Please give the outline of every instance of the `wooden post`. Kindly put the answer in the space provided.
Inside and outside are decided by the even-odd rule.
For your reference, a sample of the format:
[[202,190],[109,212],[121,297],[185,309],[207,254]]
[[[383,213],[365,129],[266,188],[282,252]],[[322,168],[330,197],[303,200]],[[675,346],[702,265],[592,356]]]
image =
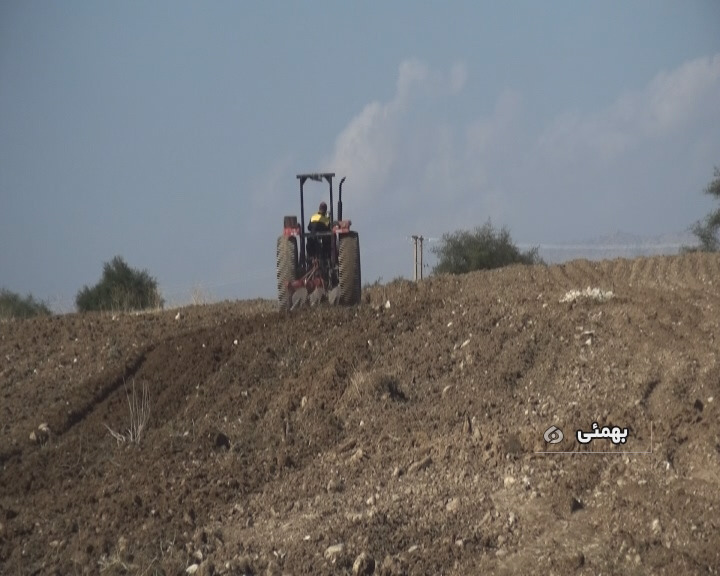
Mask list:
[[424,279],[423,278],[423,240],[424,240],[423,236],[419,236],[420,248],[420,256],[419,260],[420,272],[420,280]]
[[414,247],[414,274],[413,279],[416,283],[417,281],[417,276],[418,256],[418,243],[417,245],[418,237],[415,235],[412,236]]

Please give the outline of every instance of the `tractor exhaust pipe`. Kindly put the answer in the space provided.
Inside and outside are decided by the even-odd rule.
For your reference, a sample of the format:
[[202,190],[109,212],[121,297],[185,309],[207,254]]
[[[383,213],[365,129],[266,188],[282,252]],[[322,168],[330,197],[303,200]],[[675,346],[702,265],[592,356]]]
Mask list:
[[338,199],[338,214],[337,219],[338,221],[342,220],[342,186],[346,178],[347,177],[343,177],[340,182],[339,184]]

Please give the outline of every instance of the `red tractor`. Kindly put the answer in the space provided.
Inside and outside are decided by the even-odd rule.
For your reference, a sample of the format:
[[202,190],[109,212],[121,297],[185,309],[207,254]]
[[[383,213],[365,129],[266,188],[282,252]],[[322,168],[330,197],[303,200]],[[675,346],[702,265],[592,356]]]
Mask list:
[[[361,301],[361,275],[359,237],[357,232],[350,230],[351,220],[342,220],[342,186],[345,178],[341,179],[338,192],[337,220],[333,208],[333,183],[334,173],[311,173],[296,175],[300,182],[300,224],[295,216],[285,216],[283,234],[277,239],[277,274],[278,296],[281,309],[288,310],[307,303],[314,304],[327,299],[330,304],[355,305]],[[318,230],[311,224],[305,229],[304,186],[307,180],[326,181],[329,186],[329,228]]]

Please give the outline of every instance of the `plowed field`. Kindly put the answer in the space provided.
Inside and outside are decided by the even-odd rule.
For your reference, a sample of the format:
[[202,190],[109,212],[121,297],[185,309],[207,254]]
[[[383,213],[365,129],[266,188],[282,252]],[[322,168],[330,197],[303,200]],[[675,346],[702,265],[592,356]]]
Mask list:
[[[683,256],[522,267],[371,287],[364,292],[362,305],[351,308],[316,307],[280,314],[273,303],[258,301],[216,304],[149,314],[78,314],[0,323],[0,574],[322,575],[327,574],[670,574],[719,573],[720,565],[720,256],[692,254]],[[624,442],[608,435],[614,427],[625,431]],[[562,432],[548,438],[543,435],[552,425]]]

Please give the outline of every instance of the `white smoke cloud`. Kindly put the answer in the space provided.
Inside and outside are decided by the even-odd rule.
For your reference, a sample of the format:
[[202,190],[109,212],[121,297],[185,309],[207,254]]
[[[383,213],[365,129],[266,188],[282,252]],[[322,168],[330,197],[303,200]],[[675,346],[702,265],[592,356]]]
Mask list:
[[643,90],[623,94],[608,108],[583,116],[577,113],[566,113],[558,117],[548,129],[538,138],[538,149],[545,157],[562,162],[572,163],[583,157],[593,155],[602,162],[610,162],[650,140],[671,136],[695,121],[717,119],[720,99],[720,54],[687,62],[676,69],[659,73]]
[[450,73],[450,90],[452,94],[456,94],[462,91],[467,81],[468,76],[466,66],[462,63],[457,63],[452,66]]
[[530,116],[533,106],[527,95],[508,88],[497,93],[493,110],[479,114],[462,93],[472,80],[462,63],[440,71],[413,59],[399,66],[394,95],[387,101],[372,101],[339,132],[334,149],[322,165],[347,178],[347,212],[364,235],[364,250],[375,250],[382,258],[369,260],[368,271],[371,276],[391,276],[393,250],[400,251],[400,262],[406,255],[405,236],[416,233],[438,236],[445,232],[481,225],[490,218],[497,227],[507,225],[518,242],[537,243],[577,239],[622,229],[641,234],[681,230],[702,215],[701,198],[680,199],[677,193],[687,181],[687,170],[680,177],[666,159],[682,165],[712,166],[719,141],[712,129],[720,120],[720,55],[688,62],[674,69],[659,73],[642,88],[622,93],[602,108],[584,112],[568,111],[533,129]]
[[644,93],[644,97],[648,102],[644,119],[646,134],[651,135],[668,133],[691,121],[702,113],[709,105],[717,109],[720,102],[720,53],[713,57],[697,59],[684,64],[674,71],[659,73]]
[[[352,183],[355,202],[365,205],[385,192],[391,181],[391,175],[402,164],[404,168],[417,167],[416,173],[450,172],[447,144],[452,139],[447,136],[428,146],[418,146],[413,137],[413,128],[407,125],[407,117],[412,111],[414,101],[421,96],[436,98],[460,93],[467,82],[467,71],[463,63],[456,63],[447,74],[429,69],[425,64],[416,60],[405,60],[399,66],[395,93],[392,99],[386,102],[375,101],[368,104],[341,132],[336,140],[333,153],[321,163],[327,169],[347,177]],[[441,148],[440,161],[433,166],[427,166],[429,156],[436,158],[428,152],[437,148]],[[426,166],[425,170],[418,167]]]

